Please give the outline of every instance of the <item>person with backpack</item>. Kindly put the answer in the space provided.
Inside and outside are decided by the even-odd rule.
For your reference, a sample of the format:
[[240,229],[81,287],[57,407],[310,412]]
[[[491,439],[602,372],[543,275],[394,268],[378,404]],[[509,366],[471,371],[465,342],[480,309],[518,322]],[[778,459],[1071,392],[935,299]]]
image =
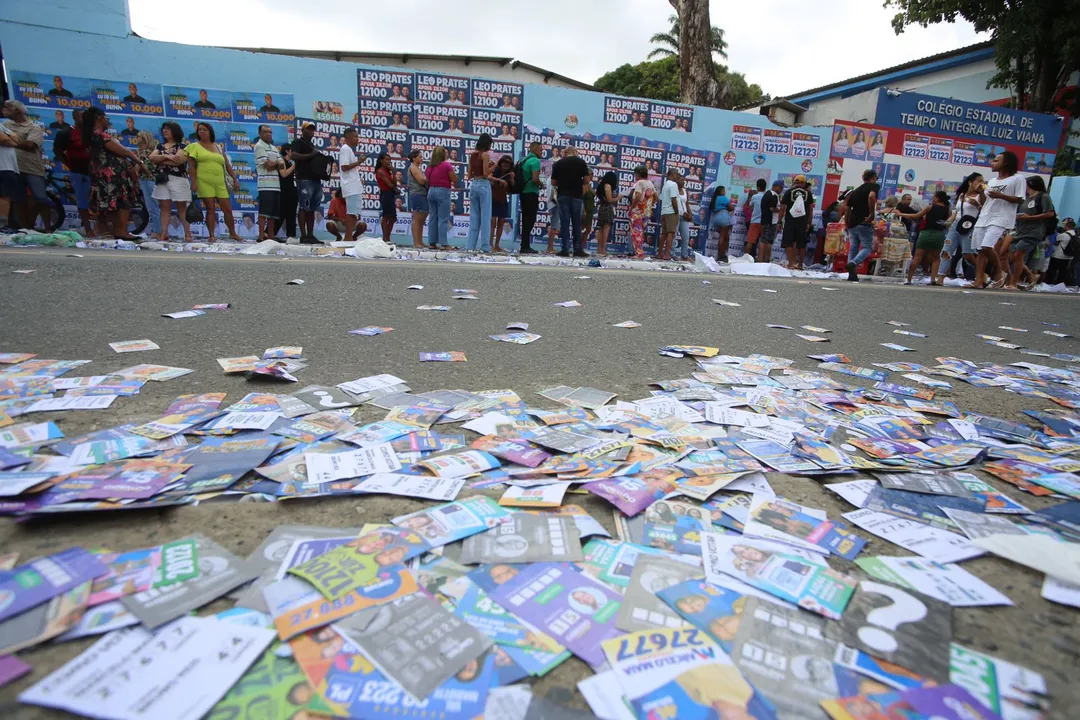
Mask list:
[[521,233],[519,239],[519,254],[537,254],[536,250],[531,247],[531,235],[536,222],[539,205],[539,192],[544,186],[540,178],[542,145],[538,140],[529,145],[528,153],[514,168],[513,174],[514,180],[512,193],[520,195],[521,225]]
[[872,169],[867,169],[862,174],[863,183],[845,197],[838,209],[838,214],[844,218],[850,240],[846,268],[849,282],[859,282],[857,269],[872,253],[874,242],[873,224],[875,220],[878,194],[880,190],[877,173]]
[[1058,230],[1056,242],[1050,259],[1045,281],[1051,285],[1062,283],[1073,285],[1073,280],[1070,266],[1077,254],[1077,250],[1080,249],[1080,243],[1077,239],[1076,224],[1072,218],[1066,218]]
[[813,216],[814,198],[807,186],[806,175],[798,174],[793,179],[793,187],[787,190],[781,200],[780,213],[784,220],[781,247],[785,249],[787,260],[786,267],[790,270],[803,269],[803,262]]
[[[69,170],[69,181],[74,191],[78,211],[85,237],[94,237],[94,232],[90,222],[89,208],[91,181],[89,164],[90,160],[89,151],[83,142],[81,131],[76,130],[71,126],[66,126],[57,133],[53,143],[54,156]],[[75,109],[72,113],[74,128],[82,128],[83,109]]]
[[1046,190],[1045,182],[1041,176],[1033,175],[1026,178],[1025,198],[1018,208],[1009,259],[1011,271],[1006,289],[1017,289],[1021,275],[1030,278],[1029,287],[1034,284],[1035,274],[1027,261],[1046,240],[1047,236],[1056,226],[1056,212],[1052,201]]

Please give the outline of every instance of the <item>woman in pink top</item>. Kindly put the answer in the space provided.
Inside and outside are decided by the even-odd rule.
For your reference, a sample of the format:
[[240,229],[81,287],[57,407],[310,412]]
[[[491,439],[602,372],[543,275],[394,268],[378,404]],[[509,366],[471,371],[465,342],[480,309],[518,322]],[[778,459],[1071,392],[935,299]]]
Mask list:
[[439,146],[433,150],[429,165],[425,172],[428,183],[429,228],[428,237],[430,248],[447,247],[447,234],[451,211],[450,191],[457,183],[458,179],[451,163],[447,161],[447,148]]

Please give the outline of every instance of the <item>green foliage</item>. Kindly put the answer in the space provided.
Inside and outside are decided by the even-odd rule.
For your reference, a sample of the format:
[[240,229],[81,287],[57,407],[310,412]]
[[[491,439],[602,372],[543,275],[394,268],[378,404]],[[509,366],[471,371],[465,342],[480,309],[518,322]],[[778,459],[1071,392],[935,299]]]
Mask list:
[[[669,31],[655,34],[650,38],[650,42],[659,46],[650,52],[646,59],[677,57],[679,52],[680,24],[678,14],[671,14],[668,19],[670,24]],[[711,29],[711,49],[714,54],[727,59],[726,49],[728,45],[724,38],[724,31],[714,25]]]

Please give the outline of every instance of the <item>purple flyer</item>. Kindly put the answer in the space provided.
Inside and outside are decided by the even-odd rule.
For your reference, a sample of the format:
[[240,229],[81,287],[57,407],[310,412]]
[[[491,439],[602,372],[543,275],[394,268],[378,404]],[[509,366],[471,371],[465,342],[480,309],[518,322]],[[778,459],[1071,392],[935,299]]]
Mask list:
[[937,720],[1002,720],[1001,716],[989,709],[962,687],[952,684],[916,689],[903,693],[902,699],[923,717],[931,717]]
[[673,490],[676,486],[675,480],[682,477],[682,473],[665,470],[655,470],[635,475],[589,482],[584,486],[587,491],[608,500],[626,515],[631,517],[638,514]]
[[45,602],[75,587],[108,573],[110,569],[95,556],[82,548],[74,547],[59,553],[32,561],[0,575],[0,621],[10,618]]
[[565,563],[535,563],[527,566],[491,565],[486,568],[495,585],[489,597],[509,612],[544,631],[595,669],[606,662],[601,642],[624,634],[614,626],[622,602],[620,596]]
[[32,668],[14,655],[0,656],[0,688],[30,672]]

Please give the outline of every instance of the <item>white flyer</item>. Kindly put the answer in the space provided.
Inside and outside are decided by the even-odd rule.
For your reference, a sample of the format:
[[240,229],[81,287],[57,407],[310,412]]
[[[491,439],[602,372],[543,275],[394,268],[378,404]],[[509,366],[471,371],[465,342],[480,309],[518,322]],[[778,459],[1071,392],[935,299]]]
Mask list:
[[338,388],[358,395],[397,385],[405,384],[405,381],[390,374],[381,374],[379,375],[366,377],[337,385]]
[[[782,527],[789,527],[791,523],[797,523],[799,513],[823,521],[827,519],[824,511],[799,505],[788,501],[763,495],[755,495],[748,510],[747,518],[744,522],[744,536],[760,538],[799,548],[815,553],[829,555],[829,550],[825,547],[803,539],[769,524],[764,518],[779,515],[778,521]],[[774,512],[781,509],[782,513]]]
[[593,712],[601,720],[635,720],[636,716],[632,710],[627,706],[622,693],[622,687],[614,670],[606,670],[585,679],[578,683],[577,687]]
[[58,473],[50,472],[0,471],[0,497],[8,497],[18,495],[30,488],[54,477]]
[[210,618],[184,617],[152,634],[140,628],[116,631],[107,635],[81,654],[21,694],[18,699],[24,703],[61,709],[80,715],[110,720],[199,720],[218,702],[262,654],[277,635],[273,630],[223,623]]
[[110,376],[83,376],[85,377],[62,378],[53,378],[53,387],[54,391],[59,391],[80,388],[92,387],[97,385],[106,380]]
[[756,413],[728,407],[723,403],[713,402],[705,402],[705,420],[710,423],[742,427],[766,427],[770,425],[770,420],[767,416]]
[[1048,601],[1080,608],[1080,584],[1069,583],[1054,577],[1047,575],[1044,580],[1041,591],[1041,596]]
[[764,474],[760,472],[755,472],[743,476],[730,483],[723,488],[726,491],[735,491],[748,492],[754,495],[765,495],[770,497],[774,497],[775,493]]
[[998,556],[1041,572],[1069,583],[1080,584],[1080,543],[1063,542],[1043,534],[1014,535],[1010,534],[995,534],[974,539],[973,544]]
[[353,489],[357,492],[375,494],[388,494],[449,502],[455,500],[466,480],[464,477],[458,478],[442,478],[438,477],[409,475],[397,473],[374,474]]
[[929,560],[940,563],[954,563],[983,555],[985,551],[972,545],[968,539],[960,535],[911,520],[872,510],[863,509],[843,514],[843,517],[864,530]]
[[393,449],[389,443],[382,444],[347,452],[327,454],[317,453],[305,453],[305,460],[307,471],[308,484],[320,484],[337,480],[373,475],[379,473],[390,473],[401,469],[402,465]]
[[442,478],[461,478],[479,474],[484,471],[499,467],[500,463],[496,458],[487,452],[476,450],[471,450],[463,452],[435,457],[416,464],[418,468],[423,468]]
[[704,422],[705,418],[699,413],[688,405],[672,397],[666,396],[657,396],[637,401],[633,403],[639,413],[655,420],[676,419],[692,423]]
[[211,430],[265,430],[271,427],[277,419],[282,417],[281,412],[228,412],[207,428]]
[[998,605],[1015,605],[1009,598],[974,575],[955,564],[945,565],[915,557],[875,556],[857,559],[855,563],[868,574],[877,579],[919,592],[957,607],[993,606]]
[[117,399],[118,395],[100,395],[96,396],[69,396],[38,400],[25,409],[24,413],[37,412],[46,412],[72,410],[85,410],[106,409]]
[[860,509],[865,507],[869,494],[878,484],[877,480],[873,479],[863,479],[840,483],[826,484],[824,487],[839,495],[850,504]]

